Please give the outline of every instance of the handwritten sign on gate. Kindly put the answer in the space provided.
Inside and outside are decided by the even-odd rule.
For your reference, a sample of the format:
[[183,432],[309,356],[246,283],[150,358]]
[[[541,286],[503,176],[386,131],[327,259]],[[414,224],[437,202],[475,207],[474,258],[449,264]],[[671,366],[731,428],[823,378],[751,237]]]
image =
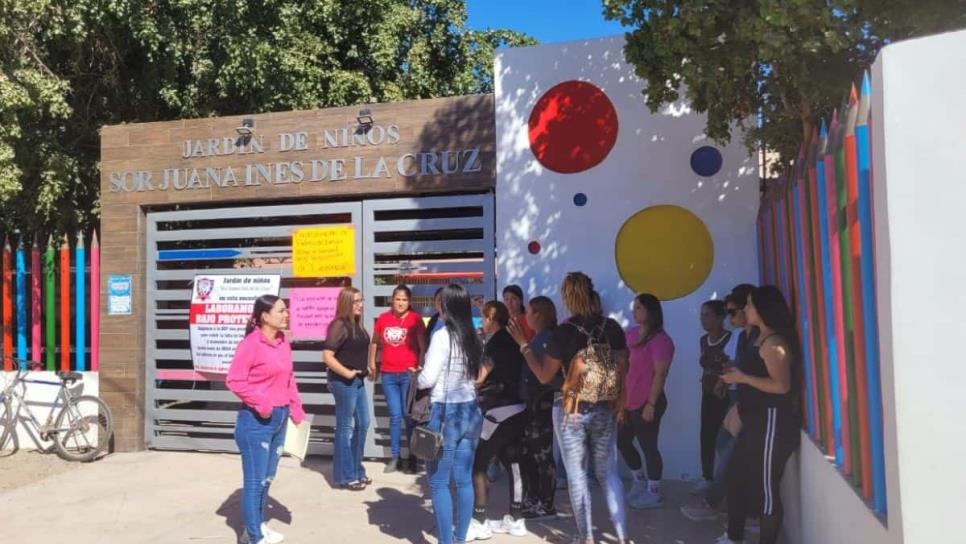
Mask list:
[[337,300],[341,287],[320,287],[318,288],[293,288],[290,292],[290,330],[293,340],[320,340],[325,339],[328,327],[335,315]]
[[355,229],[350,225],[340,226],[303,228],[294,232],[292,244],[293,252],[293,272],[296,277],[342,277],[354,275],[356,270],[355,255]]

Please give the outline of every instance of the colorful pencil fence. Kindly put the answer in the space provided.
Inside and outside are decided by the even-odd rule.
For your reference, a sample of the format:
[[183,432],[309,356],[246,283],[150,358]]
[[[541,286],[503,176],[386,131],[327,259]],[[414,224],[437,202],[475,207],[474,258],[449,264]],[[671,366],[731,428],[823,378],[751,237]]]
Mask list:
[[69,371],[99,370],[99,290],[100,252],[96,233],[77,233],[72,262],[68,235],[27,236],[14,231],[4,235],[0,280],[2,315],[0,326],[2,332],[3,370],[10,371],[15,369],[14,357],[35,369]]
[[842,107],[805,142],[793,168],[770,189],[763,202],[758,223],[762,282],[779,286],[793,304],[803,344],[803,411],[806,431],[826,453],[878,515],[885,516],[886,506],[882,401],[880,380],[872,202],[875,181],[871,166],[870,103],[872,91],[867,73],[858,91],[854,86]]

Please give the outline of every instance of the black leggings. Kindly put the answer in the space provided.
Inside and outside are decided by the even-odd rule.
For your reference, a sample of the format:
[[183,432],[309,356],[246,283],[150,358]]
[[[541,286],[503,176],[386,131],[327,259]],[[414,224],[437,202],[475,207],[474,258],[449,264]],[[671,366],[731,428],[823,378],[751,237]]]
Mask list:
[[799,445],[800,435],[798,421],[787,409],[764,408],[742,411],[742,429],[737,438],[728,468],[726,479],[728,507],[728,537],[733,540],[743,540],[746,517],[761,517],[760,543],[765,544],[775,544],[780,530],[783,511],[780,495],[780,484],[786,462]]
[[647,477],[651,480],[661,480],[663,473],[663,461],[658,446],[658,438],[661,420],[667,408],[668,402],[663,391],[655,406],[655,415],[651,422],[644,421],[642,414],[643,407],[635,410],[625,410],[625,419],[618,432],[618,446],[625,462],[632,471],[639,471],[642,466],[640,455],[634,445],[635,437],[640,445],[645,457],[647,465]]
[[730,406],[728,397],[720,398],[712,393],[703,393],[701,403],[701,417],[700,440],[702,471],[703,478],[707,481],[713,480],[717,434]]
[[515,519],[520,517],[524,492],[524,474],[521,468],[525,429],[527,422],[527,412],[523,411],[508,418],[500,423],[488,440],[480,440],[476,450],[473,467],[473,475],[475,502],[475,511],[485,510],[488,500],[489,482],[486,475],[486,470],[493,459],[498,459],[503,466],[510,481],[508,487],[510,499],[510,513]]
[[553,508],[556,488],[556,468],[553,455],[553,429],[552,412],[554,397],[554,391],[546,391],[532,399],[529,403],[527,414],[528,419],[524,439],[524,452],[521,462],[524,476],[525,498],[532,502],[538,503],[547,509]]

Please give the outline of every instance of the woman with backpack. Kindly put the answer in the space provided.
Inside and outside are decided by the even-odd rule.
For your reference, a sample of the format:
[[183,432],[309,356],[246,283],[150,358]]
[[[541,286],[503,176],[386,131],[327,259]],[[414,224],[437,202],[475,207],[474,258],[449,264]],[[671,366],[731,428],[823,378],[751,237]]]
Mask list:
[[[483,359],[483,346],[476,333],[472,319],[470,297],[465,288],[457,284],[450,284],[442,291],[442,319],[445,325],[433,335],[425,359],[423,368],[417,379],[420,389],[432,388],[430,421],[427,426],[430,431],[441,433],[442,442],[438,458],[427,463],[427,473],[440,544],[448,544],[475,540],[477,536],[468,533],[474,505],[472,466],[481,431],[482,417],[477,400],[476,385]],[[456,508],[455,517],[450,483],[455,483]]]
[[[548,342],[545,355],[538,359],[528,343],[522,343],[521,348],[528,365],[541,383],[549,383],[562,372],[565,378],[560,395],[555,399],[553,409],[554,432],[558,440],[567,472],[568,488],[580,543],[593,543],[591,500],[585,460],[589,459],[601,484],[616,536],[620,543],[626,542],[626,519],[623,487],[617,470],[617,450],[618,420],[623,418],[622,391],[627,365],[627,348],[624,332],[616,321],[601,314],[599,301],[590,278],[581,272],[570,272],[563,281],[561,288],[562,299],[572,317],[554,329]],[[585,380],[577,379],[584,374]]]
[[[628,329],[626,335],[630,349],[629,364],[626,383],[625,418],[619,432],[618,444],[625,462],[632,472],[634,481],[626,499],[631,506],[640,509],[660,507],[664,504],[660,486],[663,472],[663,461],[658,445],[660,423],[668,404],[664,390],[669,368],[674,354],[674,343],[663,329],[663,311],[659,300],[653,294],[643,293],[636,297],[633,304],[633,318],[637,325]],[[646,476],[642,466],[641,458],[634,444],[635,438],[640,445],[647,463]]]
[[780,533],[783,512],[780,495],[781,478],[787,461],[800,444],[800,414],[799,410],[801,345],[793,316],[780,290],[772,285],[753,289],[744,310],[749,325],[758,327],[760,334],[755,343],[756,349],[747,350],[752,355],[738,367],[730,367],[722,376],[723,382],[737,384],[738,410],[741,422],[728,469],[727,480],[728,524],[727,533],[719,538],[718,544],[736,544],[744,542],[746,517],[760,516],[760,543],[775,544]]
[[375,322],[373,338],[369,350],[368,364],[370,375],[377,376],[376,364],[377,352],[381,351],[379,374],[389,412],[391,457],[384,469],[384,473],[393,473],[401,468],[410,473],[416,473],[416,458],[411,455],[403,463],[400,458],[402,430],[405,426],[407,437],[411,432],[411,422],[403,413],[411,378],[420,367],[426,349],[425,326],[421,316],[410,308],[411,290],[405,285],[398,285],[393,290],[390,309],[379,316]]

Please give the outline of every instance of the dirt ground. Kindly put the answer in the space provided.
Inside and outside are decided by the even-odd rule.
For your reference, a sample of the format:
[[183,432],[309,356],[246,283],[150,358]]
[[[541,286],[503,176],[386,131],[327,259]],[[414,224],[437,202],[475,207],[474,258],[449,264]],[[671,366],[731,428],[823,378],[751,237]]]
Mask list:
[[20,451],[12,455],[6,456],[0,455],[0,492],[12,490],[30,484],[39,482],[53,476],[74,470],[83,466],[82,463],[64,461],[53,453],[46,454],[35,451]]

